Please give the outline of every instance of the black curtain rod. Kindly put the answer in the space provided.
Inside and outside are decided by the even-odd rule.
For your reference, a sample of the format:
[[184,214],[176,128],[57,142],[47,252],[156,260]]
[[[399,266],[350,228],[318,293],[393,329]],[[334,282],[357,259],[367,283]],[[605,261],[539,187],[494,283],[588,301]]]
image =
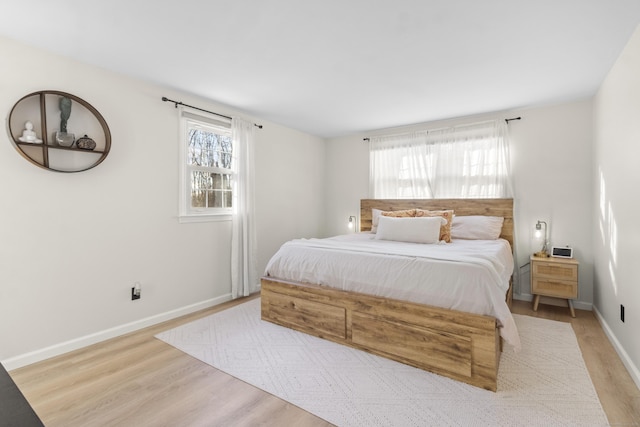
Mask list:
[[[217,113],[207,110],[190,105],[177,101],[166,98],[167,97],[162,97],[162,101],[167,102],[173,102],[176,109],[179,105],[181,105],[201,111],[221,117],[231,120],[232,120],[232,117],[231,117]],[[263,127],[263,126],[254,123],[254,126],[258,127],[260,129],[264,128]]]
[[[523,118],[519,117],[517,117],[513,118],[505,119],[505,121],[507,124],[511,121],[516,120],[520,120]],[[368,138],[363,138],[363,141],[370,141],[370,138],[366,137]]]

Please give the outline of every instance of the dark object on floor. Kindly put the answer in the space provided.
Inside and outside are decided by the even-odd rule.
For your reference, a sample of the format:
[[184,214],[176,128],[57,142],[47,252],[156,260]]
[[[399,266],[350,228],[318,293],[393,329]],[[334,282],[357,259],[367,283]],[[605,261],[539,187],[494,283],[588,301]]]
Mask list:
[[7,372],[4,367],[0,363],[0,427],[42,427],[44,426],[23,395]]

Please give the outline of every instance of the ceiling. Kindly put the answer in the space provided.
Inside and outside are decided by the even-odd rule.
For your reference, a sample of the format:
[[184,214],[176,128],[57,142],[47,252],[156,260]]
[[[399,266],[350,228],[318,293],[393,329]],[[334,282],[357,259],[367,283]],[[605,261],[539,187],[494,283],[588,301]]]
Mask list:
[[1,0],[0,5],[0,35],[111,70],[191,93],[260,118],[322,137],[329,137],[494,111],[572,101],[593,96],[640,21],[640,0],[375,0],[253,0],[114,0],[104,1],[60,0]]

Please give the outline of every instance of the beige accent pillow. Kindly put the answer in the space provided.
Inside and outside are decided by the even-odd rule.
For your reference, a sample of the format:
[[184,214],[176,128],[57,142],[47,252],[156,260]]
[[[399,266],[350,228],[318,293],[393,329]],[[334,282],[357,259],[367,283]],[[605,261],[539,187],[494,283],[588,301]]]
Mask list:
[[390,211],[385,211],[381,212],[381,215],[390,217],[394,217],[398,218],[403,217],[415,217],[416,215],[416,209],[406,209],[408,210]]
[[382,215],[392,217],[415,217],[415,209],[402,210],[396,211],[384,211],[377,209],[372,209],[372,223],[371,232],[376,234],[377,230],[380,216]]
[[454,210],[436,210],[432,211],[430,210],[416,209],[415,217],[431,217],[438,216],[442,217],[446,219],[446,224],[441,225],[440,234],[440,240],[444,240],[445,242],[450,243],[451,241],[451,226],[454,215]]

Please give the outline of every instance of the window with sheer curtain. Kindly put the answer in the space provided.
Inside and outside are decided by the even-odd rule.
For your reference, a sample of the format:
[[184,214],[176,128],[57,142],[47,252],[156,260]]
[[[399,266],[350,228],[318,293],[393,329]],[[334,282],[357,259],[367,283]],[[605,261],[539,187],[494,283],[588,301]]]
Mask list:
[[506,124],[501,121],[489,121],[480,123],[390,136],[370,137],[370,194],[375,198],[489,198],[512,197],[511,181],[509,163],[509,150]]
[[180,159],[181,180],[180,191],[180,219],[185,222],[218,219],[229,219],[232,212],[233,187],[235,179],[235,170],[236,154],[232,137],[231,121],[182,107],[180,111],[181,138]]

